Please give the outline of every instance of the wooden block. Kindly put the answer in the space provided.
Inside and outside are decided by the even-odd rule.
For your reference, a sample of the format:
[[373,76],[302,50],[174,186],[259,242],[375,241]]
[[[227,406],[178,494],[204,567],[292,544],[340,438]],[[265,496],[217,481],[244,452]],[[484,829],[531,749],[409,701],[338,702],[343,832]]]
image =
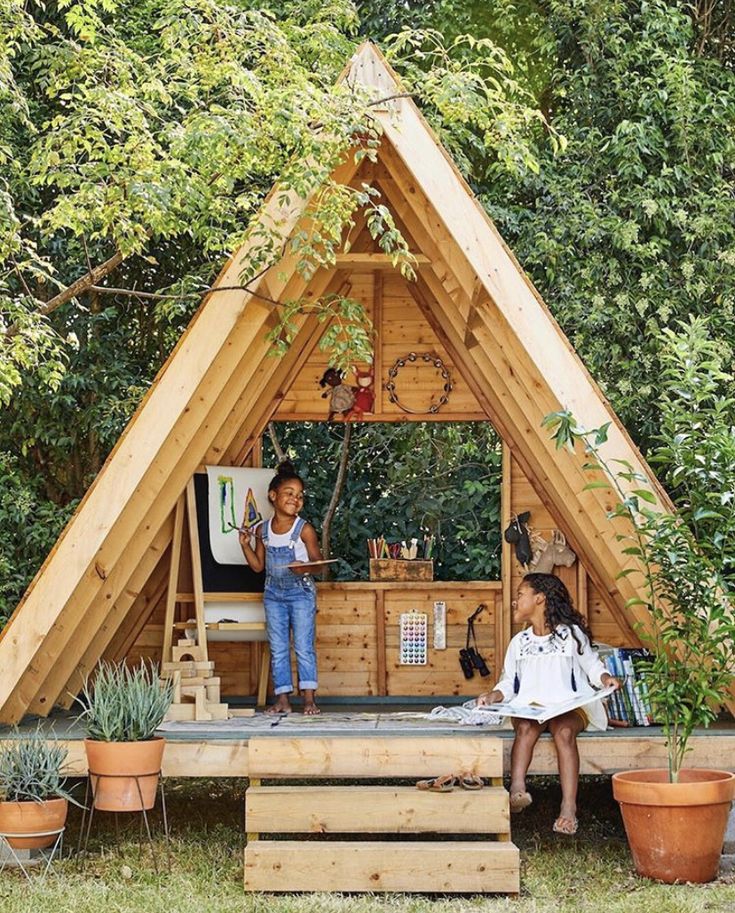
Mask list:
[[179,671],[184,675],[193,676],[211,676],[214,672],[214,661],[186,661],[184,662],[163,662],[161,668],[161,674],[163,675],[170,672]]
[[204,684],[191,685],[185,678],[181,683],[180,690],[181,698],[194,697],[195,701],[198,694],[203,693],[206,701],[213,703],[219,703],[220,699],[220,689],[219,680],[211,684],[208,682]]
[[181,647],[189,647],[196,646],[196,641],[192,639],[180,638],[177,642],[176,646]]
[[[228,705],[225,703],[205,703],[203,711],[199,711],[201,716],[197,716],[197,707],[195,702],[191,702],[171,704],[165,718],[165,722],[176,721],[200,721],[203,723],[218,720],[224,720],[228,719]],[[196,764],[192,769],[192,775],[195,775]],[[202,719],[201,714],[205,715]]]
[[203,648],[199,646],[176,646],[172,648],[172,659],[175,664],[184,661],[185,656],[195,663],[200,663],[205,661],[205,653]]
[[369,561],[369,580],[374,581],[433,581],[433,560],[416,559],[412,560],[390,559],[371,559]]
[[251,717],[255,716],[256,711],[255,708],[230,708],[228,715],[231,718],[242,718]]
[[211,684],[221,685],[221,678],[218,676],[211,676],[207,677],[201,676],[180,676],[180,673],[174,673],[174,675],[179,675],[180,685],[186,687],[201,685],[203,686]]
[[512,842],[381,842],[265,841],[259,840],[247,845],[245,852],[244,883],[246,891],[328,891],[492,893],[519,893],[519,850]]
[[414,786],[272,786],[251,788],[246,791],[246,831],[264,833],[439,833],[508,834],[510,830],[508,794],[502,787],[487,787],[477,791],[458,789],[445,794],[419,790]]
[[249,757],[250,775],[254,777],[399,777],[424,778],[454,771],[465,771],[484,777],[502,776],[503,740],[493,736],[460,736],[441,740],[431,734],[424,737],[386,737],[365,739],[355,735],[337,739],[321,738],[252,738],[249,743]]

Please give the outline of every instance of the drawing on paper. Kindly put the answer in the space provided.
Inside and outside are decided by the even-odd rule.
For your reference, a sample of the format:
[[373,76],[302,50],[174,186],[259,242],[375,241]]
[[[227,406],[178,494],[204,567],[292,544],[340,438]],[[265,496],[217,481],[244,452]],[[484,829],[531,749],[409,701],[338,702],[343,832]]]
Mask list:
[[215,466],[208,466],[208,525],[211,551],[215,561],[220,564],[246,564],[239,540],[238,529],[252,530],[262,521],[272,516],[272,508],[268,499],[268,486],[274,475],[274,470],[267,469]]

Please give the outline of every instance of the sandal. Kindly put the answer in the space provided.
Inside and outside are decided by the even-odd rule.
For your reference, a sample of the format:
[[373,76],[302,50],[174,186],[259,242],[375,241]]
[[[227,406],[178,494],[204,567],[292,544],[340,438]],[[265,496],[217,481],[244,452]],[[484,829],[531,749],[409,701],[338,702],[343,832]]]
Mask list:
[[462,773],[459,778],[459,785],[466,790],[479,790],[483,788],[484,784],[482,780],[479,776],[468,773]]
[[571,818],[564,816],[559,816],[555,821],[552,828],[553,832],[559,834],[567,836],[573,836],[577,833],[578,827],[578,821],[577,817]]
[[531,805],[533,800],[531,795],[526,791],[516,791],[510,795],[509,802],[511,813],[519,813]]
[[421,780],[416,783],[416,787],[421,790],[425,790],[439,792],[447,792],[452,791],[457,784],[457,778],[452,774],[446,774],[438,777],[426,780]]

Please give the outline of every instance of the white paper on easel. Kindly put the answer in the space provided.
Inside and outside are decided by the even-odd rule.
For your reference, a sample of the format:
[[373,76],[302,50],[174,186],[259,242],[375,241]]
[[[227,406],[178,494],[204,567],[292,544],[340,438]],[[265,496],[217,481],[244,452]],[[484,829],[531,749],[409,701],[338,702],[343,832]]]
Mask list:
[[245,565],[246,561],[239,543],[238,527],[252,528],[261,521],[272,517],[273,511],[267,496],[268,487],[275,474],[273,469],[264,469],[218,466],[207,466],[208,486],[208,521],[211,549],[214,560],[220,564]]

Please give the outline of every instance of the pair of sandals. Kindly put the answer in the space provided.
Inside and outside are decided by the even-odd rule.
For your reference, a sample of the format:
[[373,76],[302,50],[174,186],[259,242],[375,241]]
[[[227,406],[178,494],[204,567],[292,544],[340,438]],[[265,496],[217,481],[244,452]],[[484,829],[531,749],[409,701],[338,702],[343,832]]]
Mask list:
[[483,788],[483,782],[480,777],[470,773],[462,773],[458,775],[452,774],[446,774],[438,777],[425,780],[420,780],[416,783],[416,787],[420,790],[436,792],[449,792],[458,787],[466,790],[475,791]]
[[[560,815],[555,821],[552,827],[554,833],[566,836],[572,836],[576,835],[578,828],[578,819]],[[517,791],[512,793],[509,798],[510,809],[511,813],[519,813],[532,804],[533,800],[529,792],[525,791]]]

